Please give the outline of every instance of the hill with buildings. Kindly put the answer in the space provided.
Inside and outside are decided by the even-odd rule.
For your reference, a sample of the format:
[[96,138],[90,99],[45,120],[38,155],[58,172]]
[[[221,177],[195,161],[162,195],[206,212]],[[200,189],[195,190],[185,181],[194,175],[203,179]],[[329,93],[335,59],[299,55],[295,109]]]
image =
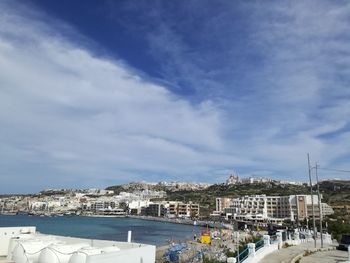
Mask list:
[[[284,195],[310,194],[310,189],[307,183],[292,183],[270,180],[255,180],[235,181],[233,177],[228,182],[221,184],[206,185],[186,183],[156,183],[152,184],[146,183],[132,183],[125,185],[120,185],[108,187],[107,190],[112,190],[116,193],[129,190],[142,190],[146,189],[166,192],[165,200],[192,202],[200,204],[201,215],[209,215],[215,208],[215,198],[220,197],[224,197],[235,198],[240,196],[251,195],[283,196]],[[347,214],[350,207],[350,181],[344,180],[328,180],[320,182],[320,192],[323,197],[322,201],[327,203],[333,207],[337,215]],[[313,190],[317,191],[315,185]]]

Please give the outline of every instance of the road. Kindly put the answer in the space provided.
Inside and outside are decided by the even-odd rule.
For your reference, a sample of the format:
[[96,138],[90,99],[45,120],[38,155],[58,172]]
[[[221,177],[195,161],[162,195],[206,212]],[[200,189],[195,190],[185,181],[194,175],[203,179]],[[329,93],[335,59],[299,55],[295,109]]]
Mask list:
[[346,251],[333,250],[329,251],[317,252],[306,257],[303,257],[300,261],[300,263],[315,263],[313,262],[322,263],[337,263],[346,261],[348,258],[348,254]]
[[313,247],[313,243],[303,243],[303,244],[296,246],[291,246],[287,248],[283,248],[272,253],[263,258],[260,262],[261,263],[288,263],[296,256],[304,251],[308,249],[312,249]]

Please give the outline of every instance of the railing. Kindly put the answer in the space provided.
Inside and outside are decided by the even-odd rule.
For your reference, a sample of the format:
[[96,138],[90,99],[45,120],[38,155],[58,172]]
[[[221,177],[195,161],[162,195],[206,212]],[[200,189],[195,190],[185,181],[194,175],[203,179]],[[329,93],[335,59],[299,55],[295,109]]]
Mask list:
[[[250,254],[249,253],[249,249],[247,246],[244,250],[239,253],[238,257],[235,258],[238,259],[239,257],[239,261],[237,260],[238,262],[242,263],[243,262],[248,258]],[[260,249],[264,247],[264,239],[262,239],[258,241],[255,244],[255,249],[254,251],[254,247],[252,253],[254,253]]]
[[248,248],[246,248],[241,252],[239,254],[239,262],[241,262],[241,263],[248,258],[249,254],[249,252]]
[[255,251],[257,251],[262,248],[264,247],[264,240],[262,239],[258,241],[255,243]]

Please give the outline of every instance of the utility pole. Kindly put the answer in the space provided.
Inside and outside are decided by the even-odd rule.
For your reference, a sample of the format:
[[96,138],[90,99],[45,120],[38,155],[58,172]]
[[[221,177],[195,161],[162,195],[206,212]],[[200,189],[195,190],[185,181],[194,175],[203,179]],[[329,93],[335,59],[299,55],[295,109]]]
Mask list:
[[316,249],[316,231],[317,233],[316,229],[315,216],[314,206],[313,191],[312,186],[311,169],[310,162],[309,153],[307,154],[308,162],[308,168],[310,184],[311,199],[312,203],[312,207],[313,223],[314,239],[314,245]]
[[320,228],[321,242],[321,248],[323,248],[323,231],[322,220],[323,222],[322,208],[320,192],[319,187],[318,171],[317,167],[318,169],[317,161],[316,163],[315,169],[316,177],[317,186],[318,198],[319,215]]

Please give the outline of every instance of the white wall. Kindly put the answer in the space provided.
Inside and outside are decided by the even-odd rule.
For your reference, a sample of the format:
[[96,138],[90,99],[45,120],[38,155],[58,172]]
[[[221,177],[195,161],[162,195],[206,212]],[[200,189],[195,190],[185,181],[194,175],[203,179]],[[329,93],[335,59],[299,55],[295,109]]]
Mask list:
[[156,248],[155,246],[143,246],[145,247],[140,247],[131,249],[123,250],[115,252],[103,254],[89,256],[86,262],[89,263],[96,262],[113,263],[117,262],[138,263],[153,263],[155,262]]

